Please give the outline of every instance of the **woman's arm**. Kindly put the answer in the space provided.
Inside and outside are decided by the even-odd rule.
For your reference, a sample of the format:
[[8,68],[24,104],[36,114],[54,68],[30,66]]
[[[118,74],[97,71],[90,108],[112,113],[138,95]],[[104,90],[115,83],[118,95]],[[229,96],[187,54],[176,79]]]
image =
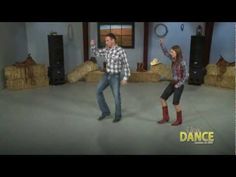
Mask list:
[[182,72],[181,76],[182,76],[180,80],[175,84],[175,88],[179,88],[180,86],[184,84],[184,83],[188,77],[187,66],[186,68],[186,63],[183,59],[181,62],[180,72]]
[[164,54],[164,55],[171,59],[171,56],[164,44],[163,39],[160,39],[160,45],[162,50]]

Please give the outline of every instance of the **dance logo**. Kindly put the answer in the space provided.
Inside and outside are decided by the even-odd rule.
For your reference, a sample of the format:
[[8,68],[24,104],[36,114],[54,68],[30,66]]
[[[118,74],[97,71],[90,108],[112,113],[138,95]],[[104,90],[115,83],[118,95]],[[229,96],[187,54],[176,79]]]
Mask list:
[[189,129],[188,127],[186,131],[180,131],[180,142],[185,142],[197,144],[213,144],[214,142],[214,132],[212,131],[201,131],[201,130],[196,128],[190,127]]

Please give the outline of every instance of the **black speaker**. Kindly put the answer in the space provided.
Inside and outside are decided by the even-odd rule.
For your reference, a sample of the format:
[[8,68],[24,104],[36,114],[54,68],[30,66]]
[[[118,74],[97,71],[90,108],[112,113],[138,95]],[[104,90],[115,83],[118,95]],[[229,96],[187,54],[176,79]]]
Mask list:
[[189,76],[188,83],[190,84],[197,85],[201,85],[203,83],[203,79],[204,75],[205,72],[203,68],[190,68],[189,72]]
[[190,63],[189,61],[190,67],[199,68],[203,67],[204,50],[205,44],[205,36],[192,36],[191,39],[190,57]]
[[50,67],[48,68],[49,84],[51,85],[55,85],[64,84],[65,82],[65,77],[64,64],[64,60],[63,41],[63,36],[61,35],[48,35],[49,56],[49,61]]
[[205,36],[191,36],[191,43],[190,54],[189,71],[189,76],[188,83],[191,84],[200,85],[203,83],[203,79],[205,72],[203,66],[204,53],[205,45]]
[[64,59],[63,42],[63,36],[61,35],[48,35],[48,39],[49,53],[49,62],[50,66],[63,66],[64,64]]
[[64,84],[65,82],[65,74],[64,67],[57,66],[55,67],[48,67],[48,68],[49,84],[51,85],[55,85]]

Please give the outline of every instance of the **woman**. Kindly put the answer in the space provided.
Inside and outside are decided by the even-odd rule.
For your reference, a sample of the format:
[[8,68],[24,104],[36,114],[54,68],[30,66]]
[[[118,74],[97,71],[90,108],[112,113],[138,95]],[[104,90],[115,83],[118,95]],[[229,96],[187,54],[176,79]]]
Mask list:
[[185,62],[182,58],[182,52],[180,46],[176,45],[172,46],[169,52],[167,50],[165,46],[164,47],[163,39],[160,39],[160,45],[164,54],[169,58],[171,59],[172,63],[171,67],[172,69],[172,75],[173,79],[172,80],[161,95],[161,102],[163,114],[163,116],[162,120],[158,121],[159,125],[165,123],[169,121],[169,116],[168,109],[167,100],[174,92],[173,103],[174,107],[175,105],[176,115],[177,117],[175,122],[171,125],[176,126],[182,124],[182,119],[183,121],[182,114],[182,110],[180,106],[180,100],[182,93],[184,89],[184,83],[187,77],[186,63]]

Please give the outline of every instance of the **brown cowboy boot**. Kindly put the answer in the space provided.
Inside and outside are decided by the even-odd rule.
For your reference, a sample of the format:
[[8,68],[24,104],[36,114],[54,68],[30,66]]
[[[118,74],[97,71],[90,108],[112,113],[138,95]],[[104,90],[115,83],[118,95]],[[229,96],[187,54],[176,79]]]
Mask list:
[[182,124],[182,111],[178,111],[180,112],[176,112],[177,116],[177,118],[175,122],[170,125],[175,126]]
[[163,117],[163,119],[157,122],[160,124],[162,124],[169,121],[168,107],[166,106],[164,107],[162,107]]

